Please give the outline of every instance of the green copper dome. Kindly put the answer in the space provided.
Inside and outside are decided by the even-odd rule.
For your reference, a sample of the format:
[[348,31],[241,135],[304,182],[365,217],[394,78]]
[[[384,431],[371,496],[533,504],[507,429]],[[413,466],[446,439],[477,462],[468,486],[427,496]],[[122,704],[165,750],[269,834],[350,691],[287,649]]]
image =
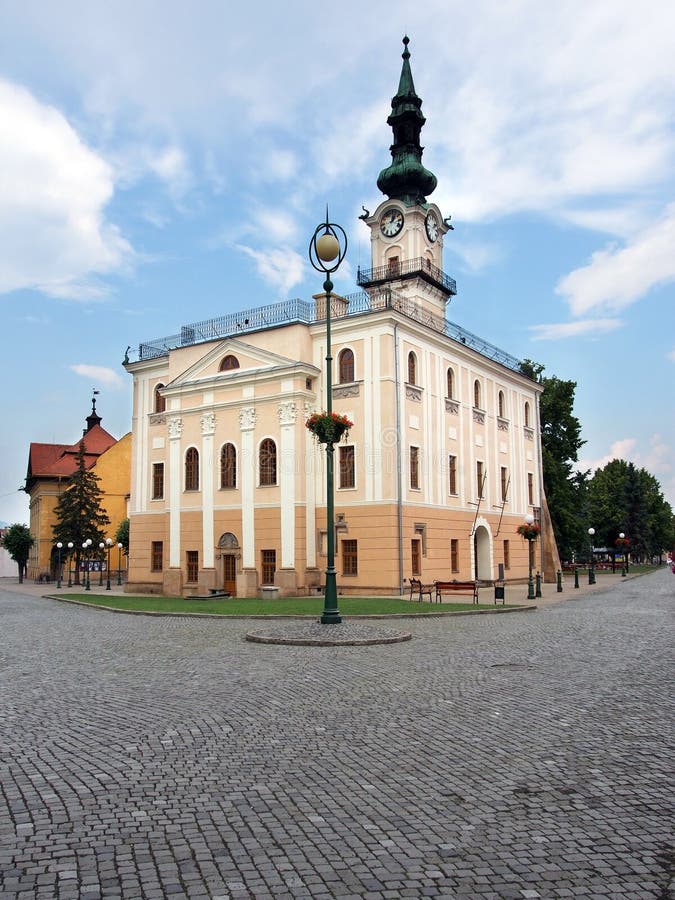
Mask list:
[[410,54],[408,50],[409,39],[406,35],[403,39],[404,48],[402,69],[397,94],[391,101],[392,111],[386,122],[392,127],[394,141],[390,148],[392,157],[392,164],[381,171],[377,180],[377,187],[391,199],[398,199],[409,205],[426,203],[426,196],[433,192],[437,184],[436,176],[422,165],[421,160],[423,149],[420,143],[420,132],[426,120],[421,111],[422,100],[416,94],[409,62]]

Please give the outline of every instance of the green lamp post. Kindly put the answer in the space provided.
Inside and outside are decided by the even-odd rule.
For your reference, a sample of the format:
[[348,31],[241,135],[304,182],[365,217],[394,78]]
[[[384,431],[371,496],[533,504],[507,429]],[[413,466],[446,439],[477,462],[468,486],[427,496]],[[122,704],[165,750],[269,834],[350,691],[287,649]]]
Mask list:
[[590,559],[588,573],[588,584],[593,586],[596,582],[594,563],[594,553],[593,538],[595,533],[595,529],[591,527],[588,530],[590,545]]
[[[328,209],[326,209],[326,221],[316,228],[309,245],[309,259],[314,269],[326,275],[323,285],[325,296],[326,320],[326,411],[329,418],[332,413],[332,362],[331,339],[331,293],[334,287],[329,275],[337,270],[344,258],[347,248],[347,238],[344,229],[340,226],[329,222]],[[326,443],[326,497],[327,519],[327,563],[325,585],[324,610],[320,620],[322,624],[339,624],[343,621],[338,610],[335,560],[334,495],[334,442],[330,435]]]
[[527,600],[533,600],[536,598],[532,572],[533,572],[533,543],[540,534],[540,530],[539,525],[535,523],[534,518],[531,514],[527,514],[522,525],[517,528],[518,532],[528,543],[528,589]]

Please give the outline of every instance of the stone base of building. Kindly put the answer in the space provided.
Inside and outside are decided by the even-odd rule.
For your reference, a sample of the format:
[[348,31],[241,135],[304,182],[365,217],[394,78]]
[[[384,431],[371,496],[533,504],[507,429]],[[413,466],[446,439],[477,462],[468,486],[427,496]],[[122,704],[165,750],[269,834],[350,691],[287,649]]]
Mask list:
[[256,569],[244,569],[236,575],[236,588],[238,597],[257,597],[259,592],[258,574]]
[[156,595],[163,595],[164,593],[163,584],[158,582],[148,582],[137,581],[133,582],[127,582],[124,587],[124,594],[139,595],[147,594]]
[[166,596],[180,597],[183,596],[184,575],[181,569],[177,568],[164,570],[163,577],[162,593]]

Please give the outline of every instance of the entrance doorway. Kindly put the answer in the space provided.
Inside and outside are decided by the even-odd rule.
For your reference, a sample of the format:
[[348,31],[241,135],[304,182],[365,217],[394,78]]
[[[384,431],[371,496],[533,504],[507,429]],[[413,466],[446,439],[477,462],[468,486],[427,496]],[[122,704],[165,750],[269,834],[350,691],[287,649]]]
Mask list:
[[482,525],[478,525],[474,535],[474,572],[476,580],[481,580],[488,581],[492,580],[492,575],[490,554],[491,546],[490,535],[488,529]]
[[218,548],[221,552],[222,565],[222,587],[225,592],[230,594],[232,597],[236,596],[236,585],[237,561],[240,557],[238,540],[234,534],[228,532],[221,535],[218,544]]

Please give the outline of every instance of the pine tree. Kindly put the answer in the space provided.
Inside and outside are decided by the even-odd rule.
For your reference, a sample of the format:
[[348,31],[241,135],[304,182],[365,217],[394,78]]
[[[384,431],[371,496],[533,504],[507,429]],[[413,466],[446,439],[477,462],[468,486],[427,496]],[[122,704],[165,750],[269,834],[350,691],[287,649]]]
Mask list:
[[0,545],[4,547],[8,552],[10,556],[18,565],[19,577],[19,583],[23,583],[23,579],[24,573],[31,548],[35,542],[28,527],[24,524],[15,523],[9,527],[0,541]]
[[91,547],[97,552],[99,543],[105,540],[105,526],[110,524],[110,520],[102,507],[101,501],[103,494],[99,486],[99,479],[95,472],[86,468],[85,461],[86,447],[82,439],[77,450],[77,469],[71,477],[69,485],[60,498],[55,510],[57,523],[53,528],[54,542],[61,541],[66,547],[69,541],[74,543],[73,551],[75,558],[75,584],[79,584],[80,561],[83,554],[83,543],[88,540],[92,541]]

